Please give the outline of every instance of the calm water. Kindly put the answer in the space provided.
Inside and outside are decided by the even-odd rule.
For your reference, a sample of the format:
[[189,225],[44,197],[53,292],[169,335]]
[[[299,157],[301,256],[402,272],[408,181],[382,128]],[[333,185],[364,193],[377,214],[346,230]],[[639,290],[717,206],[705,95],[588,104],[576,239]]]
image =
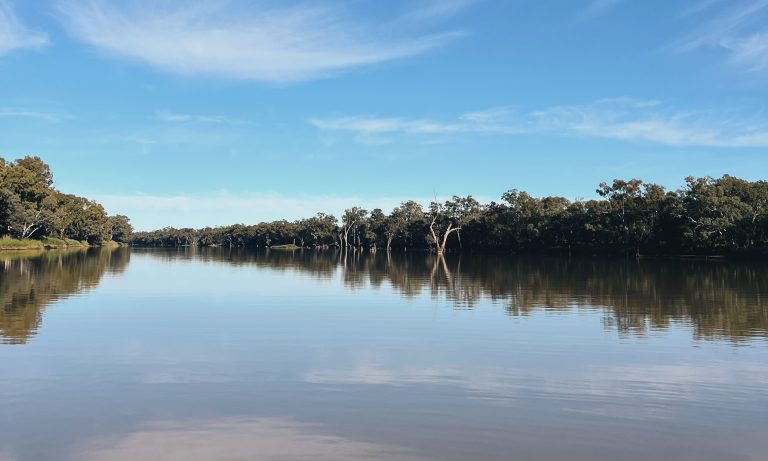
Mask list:
[[53,460],[102,461],[291,460],[539,460],[543,461],[644,460],[768,460],[768,266],[717,262],[637,261],[479,256],[371,255],[307,252],[153,251],[123,250],[0,256],[0,461]]

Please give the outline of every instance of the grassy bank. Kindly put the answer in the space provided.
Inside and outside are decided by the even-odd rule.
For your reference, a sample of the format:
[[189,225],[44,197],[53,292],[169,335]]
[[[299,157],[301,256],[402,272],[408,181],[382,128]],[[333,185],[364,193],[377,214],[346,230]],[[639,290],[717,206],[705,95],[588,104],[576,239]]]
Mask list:
[[74,248],[81,248],[90,246],[87,241],[79,241],[72,239],[67,238],[65,239],[60,239],[51,237],[47,237],[42,240],[43,245],[47,248],[51,249]]
[[43,249],[44,247],[43,242],[37,240],[23,239],[15,239],[8,237],[0,238],[0,250],[28,250]]
[[[90,246],[88,242],[84,241],[79,241],[72,239],[60,239],[53,237],[46,237],[41,240],[23,239],[15,239],[7,236],[0,238],[0,251],[40,250],[45,249],[86,248]],[[117,242],[105,242],[104,247],[120,246]]]
[[271,249],[280,250],[294,250],[301,249],[301,247],[294,244],[288,244],[284,245],[277,245],[268,247]]
[[47,248],[51,248],[56,249],[61,248],[65,248],[69,246],[68,243],[64,240],[51,237],[47,237],[42,240],[43,245]]

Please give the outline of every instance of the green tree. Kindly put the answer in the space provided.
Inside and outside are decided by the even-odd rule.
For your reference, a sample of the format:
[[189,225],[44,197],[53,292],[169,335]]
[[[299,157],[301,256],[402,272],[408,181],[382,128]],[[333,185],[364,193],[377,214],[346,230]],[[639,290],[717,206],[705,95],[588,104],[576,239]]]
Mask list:
[[133,228],[128,217],[123,215],[115,215],[107,218],[107,227],[109,230],[109,239],[116,242],[125,243],[130,242],[133,232]]
[[0,170],[0,189],[2,189],[5,225],[13,233],[20,238],[29,238],[45,225],[45,210],[43,202],[52,191],[51,187],[53,180],[49,166],[38,157],[32,157],[28,156],[10,163],[3,162],[3,166]]
[[357,237],[357,228],[366,218],[368,214],[367,210],[357,207],[353,207],[353,208],[345,210],[342,219],[343,242],[345,247],[349,247],[350,245],[349,239],[351,230],[352,233],[352,245],[355,245]]

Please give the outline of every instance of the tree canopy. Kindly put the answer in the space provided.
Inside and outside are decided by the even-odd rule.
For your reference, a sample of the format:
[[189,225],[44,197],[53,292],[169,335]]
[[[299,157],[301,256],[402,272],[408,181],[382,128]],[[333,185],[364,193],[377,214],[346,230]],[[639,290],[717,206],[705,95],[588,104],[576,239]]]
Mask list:
[[433,249],[438,252],[462,249],[481,249],[515,251],[569,250],[611,252],[634,254],[699,254],[722,253],[738,250],[768,248],[768,181],[752,182],[726,175],[720,178],[687,178],[682,188],[668,192],[664,187],[637,179],[612,181],[600,184],[596,190],[598,199],[572,201],[558,196],[536,197],[513,188],[503,194],[500,202],[481,203],[472,196],[463,197],[455,196],[442,203],[433,202],[426,208],[414,201],[405,201],[387,214],[379,208],[369,212],[361,206],[345,210],[340,221],[330,214],[320,213],[309,219],[198,229],[167,229],[136,233],[133,240],[136,245],[153,246],[202,245],[240,247],[264,247],[294,243],[303,247],[325,247]]
[[0,236],[9,235],[19,239],[54,237],[61,239],[71,239],[96,244],[110,240],[127,243],[131,240],[133,230],[126,216],[108,216],[102,205],[92,200],[61,192],[54,188],[53,175],[49,166],[38,157],[29,156],[10,162],[0,157]]

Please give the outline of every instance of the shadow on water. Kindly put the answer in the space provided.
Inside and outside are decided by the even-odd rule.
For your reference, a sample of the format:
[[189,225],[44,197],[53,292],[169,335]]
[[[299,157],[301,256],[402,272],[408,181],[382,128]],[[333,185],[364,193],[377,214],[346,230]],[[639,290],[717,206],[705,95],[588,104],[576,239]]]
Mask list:
[[53,302],[92,289],[97,286],[106,272],[122,272],[129,263],[130,253],[127,249],[80,249],[68,251],[48,251],[33,253],[0,253],[0,342],[7,344],[24,344],[35,335],[41,324],[44,309]]

